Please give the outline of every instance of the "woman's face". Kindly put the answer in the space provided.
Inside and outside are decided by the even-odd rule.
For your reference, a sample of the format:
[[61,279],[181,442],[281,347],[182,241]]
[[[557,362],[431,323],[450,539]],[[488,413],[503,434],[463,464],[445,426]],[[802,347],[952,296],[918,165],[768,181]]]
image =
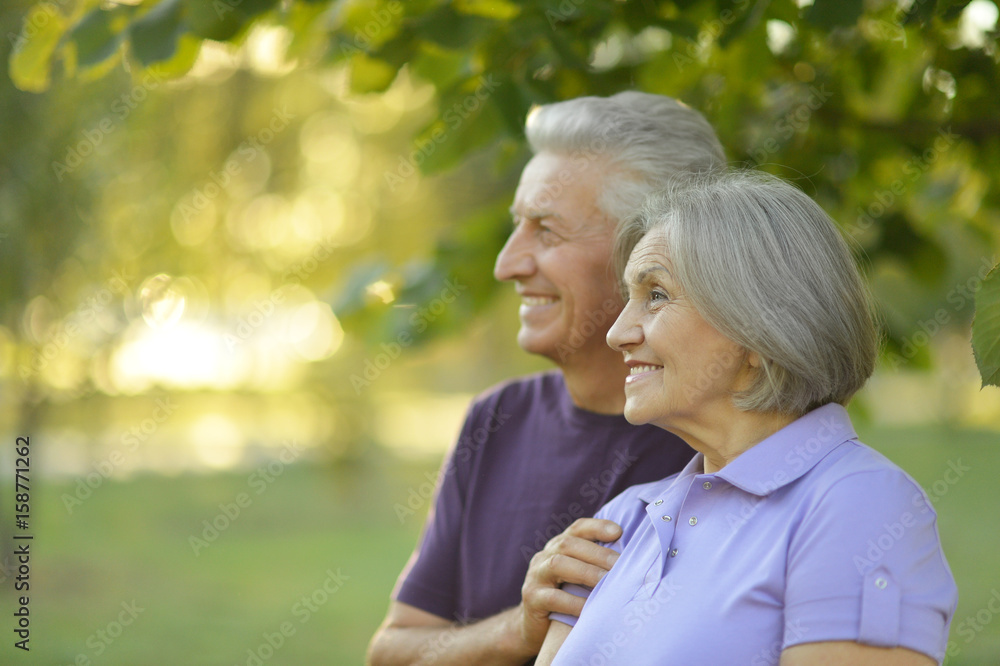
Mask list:
[[612,348],[622,352],[630,371],[625,384],[626,403],[624,415],[631,424],[651,423],[662,427],[681,428],[690,421],[703,421],[732,411],[731,393],[744,387],[749,379],[749,369],[744,348],[725,337],[706,322],[686,298],[682,286],[671,272],[671,261],[662,233],[655,230],[646,235],[634,248],[627,265],[624,277],[628,298],[625,308],[608,333],[607,341]]

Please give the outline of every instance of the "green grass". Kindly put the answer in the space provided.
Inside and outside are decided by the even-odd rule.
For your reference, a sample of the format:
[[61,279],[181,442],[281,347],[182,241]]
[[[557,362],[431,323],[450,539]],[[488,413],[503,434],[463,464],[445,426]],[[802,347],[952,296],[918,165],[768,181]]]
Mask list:
[[[31,654],[12,649],[10,610],[15,606],[8,580],[2,587],[5,644],[0,649],[0,664],[73,664],[80,654],[95,664],[152,665],[243,665],[267,635],[289,621],[296,631],[264,664],[361,664],[367,641],[383,616],[392,586],[417,538],[426,506],[401,523],[392,507],[424,482],[437,463],[372,462],[347,468],[290,467],[258,496],[248,485],[246,473],[167,478],[151,476],[103,485],[69,515],[59,497],[73,488],[71,483],[43,485],[33,495],[32,623]],[[904,467],[927,489],[945,478],[949,460],[972,468],[935,499],[945,550],[960,588],[960,604],[953,627],[954,654],[948,665],[1000,664],[1000,619],[986,608],[993,590],[1000,590],[1000,486],[994,478],[1000,467],[1000,442],[995,434],[950,431],[944,428],[912,429],[859,428],[863,439]],[[232,502],[243,491],[253,503],[196,557],[188,541],[220,512],[218,504]],[[98,657],[86,641],[118,618],[122,602],[134,601],[143,611]],[[320,588],[329,570],[344,575],[343,586],[307,615],[293,612],[294,605]],[[990,621],[971,637],[956,633],[960,621],[977,615]]]
[[[401,525],[391,508],[409,489],[420,484],[425,467],[398,466],[390,470],[339,471],[302,466],[289,468],[258,496],[247,484],[247,474],[138,478],[125,483],[106,483],[70,515],[59,498],[71,485],[50,485],[35,492],[31,599],[32,631],[30,656],[13,650],[6,639],[0,653],[0,663],[71,664],[81,654],[98,664],[158,665],[203,664],[246,664],[248,650],[264,643],[263,634],[277,632],[283,622],[291,622],[295,632],[266,664],[361,664],[366,643],[383,615],[393,583],[416,540],[421,521],[418,516]],[[253,502],[197,557],[188,541],[220,512],[219,503],[228,503],[245,491]],[[117,619],[123,602],[134,601],[143,611],[99,657],[92,646],[101,644],[96,632]],[[294,605],[320,589],[330,570],[344,578],[342,587],[333,594],[317,592],[315,612],[303,606],[293,614]],[[14,608],[8,586],[4,585],[3,608]]]

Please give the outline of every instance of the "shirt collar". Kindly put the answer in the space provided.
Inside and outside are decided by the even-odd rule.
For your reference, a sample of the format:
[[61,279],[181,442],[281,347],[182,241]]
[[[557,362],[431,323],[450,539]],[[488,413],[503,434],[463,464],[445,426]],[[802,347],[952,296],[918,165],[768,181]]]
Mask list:
[[[720,478],[748,493],[760,496],[766,496],[801,477],[841,443],[857,438],[846,409],[840,404],[830,403],[808,413],[753,446],[712,476]],[[679,474],[650,485],[637,495],[645,503],[652,502],[670,485],[685,477],[704,474],[703,455],[698,452]]]

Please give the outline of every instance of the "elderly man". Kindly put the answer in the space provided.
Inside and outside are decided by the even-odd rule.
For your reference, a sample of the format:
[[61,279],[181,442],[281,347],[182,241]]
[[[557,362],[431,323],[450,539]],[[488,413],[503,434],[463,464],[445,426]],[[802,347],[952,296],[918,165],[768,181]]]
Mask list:
[[615,226],[678,171],[707,171],[724,166],[723,151],[711,127],[699,113],[668,97],[628,91],[608,98],[585,97],[540,107],[527,117],[526,134],[534,155],[524,169],[511,208],[515,226],[495,265],[496,279],[514,282],[521,297],[518,343],[525,351],[550,358],[559,369],[506,383],[480,396],[471,407],[459,440],[443,466],[434,505],[418,546],[399,579],[386,618],[370,644],[370,664],[523,664],[537,654],[548,629],[550,611],[578,615],[583,601],[559,588],[565,582],[594,586],[618,556],[593,542],[615,540],[621,532],[616,524],[588,517],[628,486],[655,480],[681,470],[692,451],[678,438],[652,426],[630,426],[623,416],[626,367],[604,338],[623,305],[610,262]]

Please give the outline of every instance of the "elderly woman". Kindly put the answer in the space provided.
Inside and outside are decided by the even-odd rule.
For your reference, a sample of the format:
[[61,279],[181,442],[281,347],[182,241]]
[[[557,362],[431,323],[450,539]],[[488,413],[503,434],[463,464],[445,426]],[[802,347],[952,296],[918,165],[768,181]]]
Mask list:
[[935,514],[921,488],[894,464],[858,440],[844,406],[873,372],[878,340],[867,291],[845,243],[831,219],[808,197],[782,180],[743,172],[677,182],[619,230],[616,249],[628,303],[607,337],[632,370],[625,384],[627,420],[634,424],[653,423],[683,438],[698,452],[680,474],[626,490],[597,513],[623,526],[623,536],[611,546],[621,557],[593,590],[566,588],[588,599],[579,618],[555,614],[537,664],[733,664],[925,666],[943,660],[957,590],[940,546]]

